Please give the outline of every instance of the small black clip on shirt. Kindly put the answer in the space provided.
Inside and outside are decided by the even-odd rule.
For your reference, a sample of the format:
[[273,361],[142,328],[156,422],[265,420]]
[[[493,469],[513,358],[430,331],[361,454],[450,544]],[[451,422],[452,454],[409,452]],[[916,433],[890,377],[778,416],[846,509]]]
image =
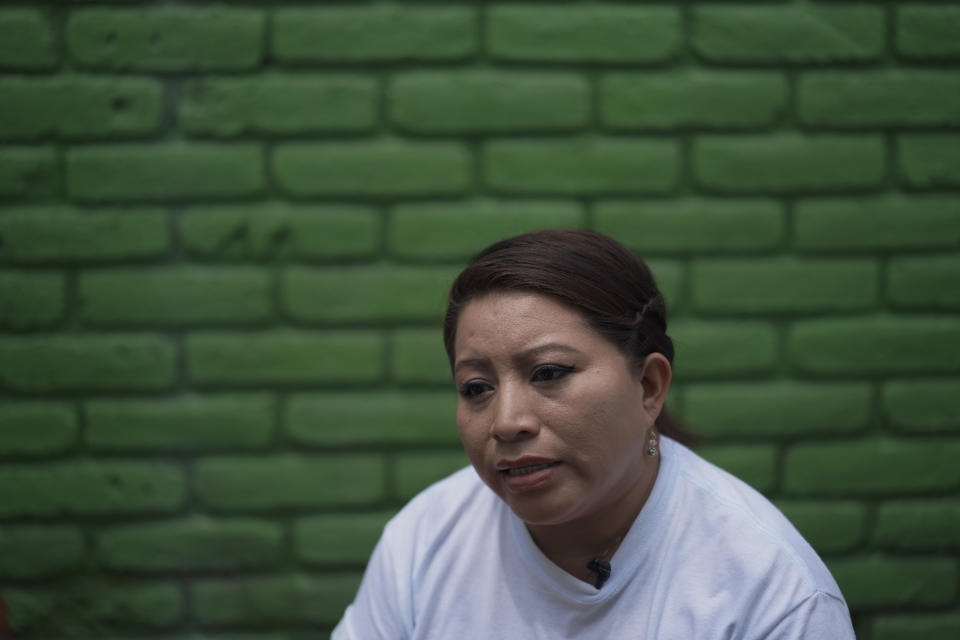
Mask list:
[[597,575],[595,586],[598,591],[611,575],[611,566],[609,562],[601,562],[596,559],[591,559],[586,566],[589,570]]

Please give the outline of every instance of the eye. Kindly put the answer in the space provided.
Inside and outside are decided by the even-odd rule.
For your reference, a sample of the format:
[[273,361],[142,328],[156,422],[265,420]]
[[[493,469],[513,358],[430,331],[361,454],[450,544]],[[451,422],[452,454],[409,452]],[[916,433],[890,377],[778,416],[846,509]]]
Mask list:
[[553,364],[549,365],[543,365],[535,369],[531,377],[532,382],[550,382],[558,380],[566,376],[574,371],[574,367],[570,366],[556,365]]
[[492,390],[492,386],[485,382],[477,380],[473,380],[465,383],[459,387],[458,391],[461,396],[467,399],[473,399],[477,398],[488,391]]

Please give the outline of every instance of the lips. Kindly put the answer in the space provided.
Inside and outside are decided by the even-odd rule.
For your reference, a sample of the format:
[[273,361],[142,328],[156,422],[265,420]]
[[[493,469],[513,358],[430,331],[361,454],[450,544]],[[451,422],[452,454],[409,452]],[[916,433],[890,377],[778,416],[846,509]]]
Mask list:
[[555,467],[561,463],[557,460],[533,456],[524,456],[518,459],[499,461],[496,466],[509,490],[514,493],[522,493],[539,489],[547,485],[553,480]]
[[554,463],[544,463],[536,465],[521,467],[511,468],[504,471],[507,475],[512,476],[527,475],[548,467]]

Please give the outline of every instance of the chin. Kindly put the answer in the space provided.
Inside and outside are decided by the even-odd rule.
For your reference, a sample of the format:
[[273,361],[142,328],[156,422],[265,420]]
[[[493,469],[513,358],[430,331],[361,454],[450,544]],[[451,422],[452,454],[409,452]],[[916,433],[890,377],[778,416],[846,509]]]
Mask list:
[[528,525],[541,526],[559,525],[572,520],[574,511],[568,501],[564,500],[559,496],[539,495],[525,495],[521,496],[498,493],[516,515]]

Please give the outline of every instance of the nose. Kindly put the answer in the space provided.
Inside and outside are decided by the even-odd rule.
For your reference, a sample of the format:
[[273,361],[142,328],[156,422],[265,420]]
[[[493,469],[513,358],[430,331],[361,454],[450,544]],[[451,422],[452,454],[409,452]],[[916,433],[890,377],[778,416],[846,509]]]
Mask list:
[[502,385],[497,394],[496,399],[495,413],[491,427],[491,435],[496,441],[509,442],[534,436],[539,433],[540,423],[528,395],[524,389],[517,385]]

